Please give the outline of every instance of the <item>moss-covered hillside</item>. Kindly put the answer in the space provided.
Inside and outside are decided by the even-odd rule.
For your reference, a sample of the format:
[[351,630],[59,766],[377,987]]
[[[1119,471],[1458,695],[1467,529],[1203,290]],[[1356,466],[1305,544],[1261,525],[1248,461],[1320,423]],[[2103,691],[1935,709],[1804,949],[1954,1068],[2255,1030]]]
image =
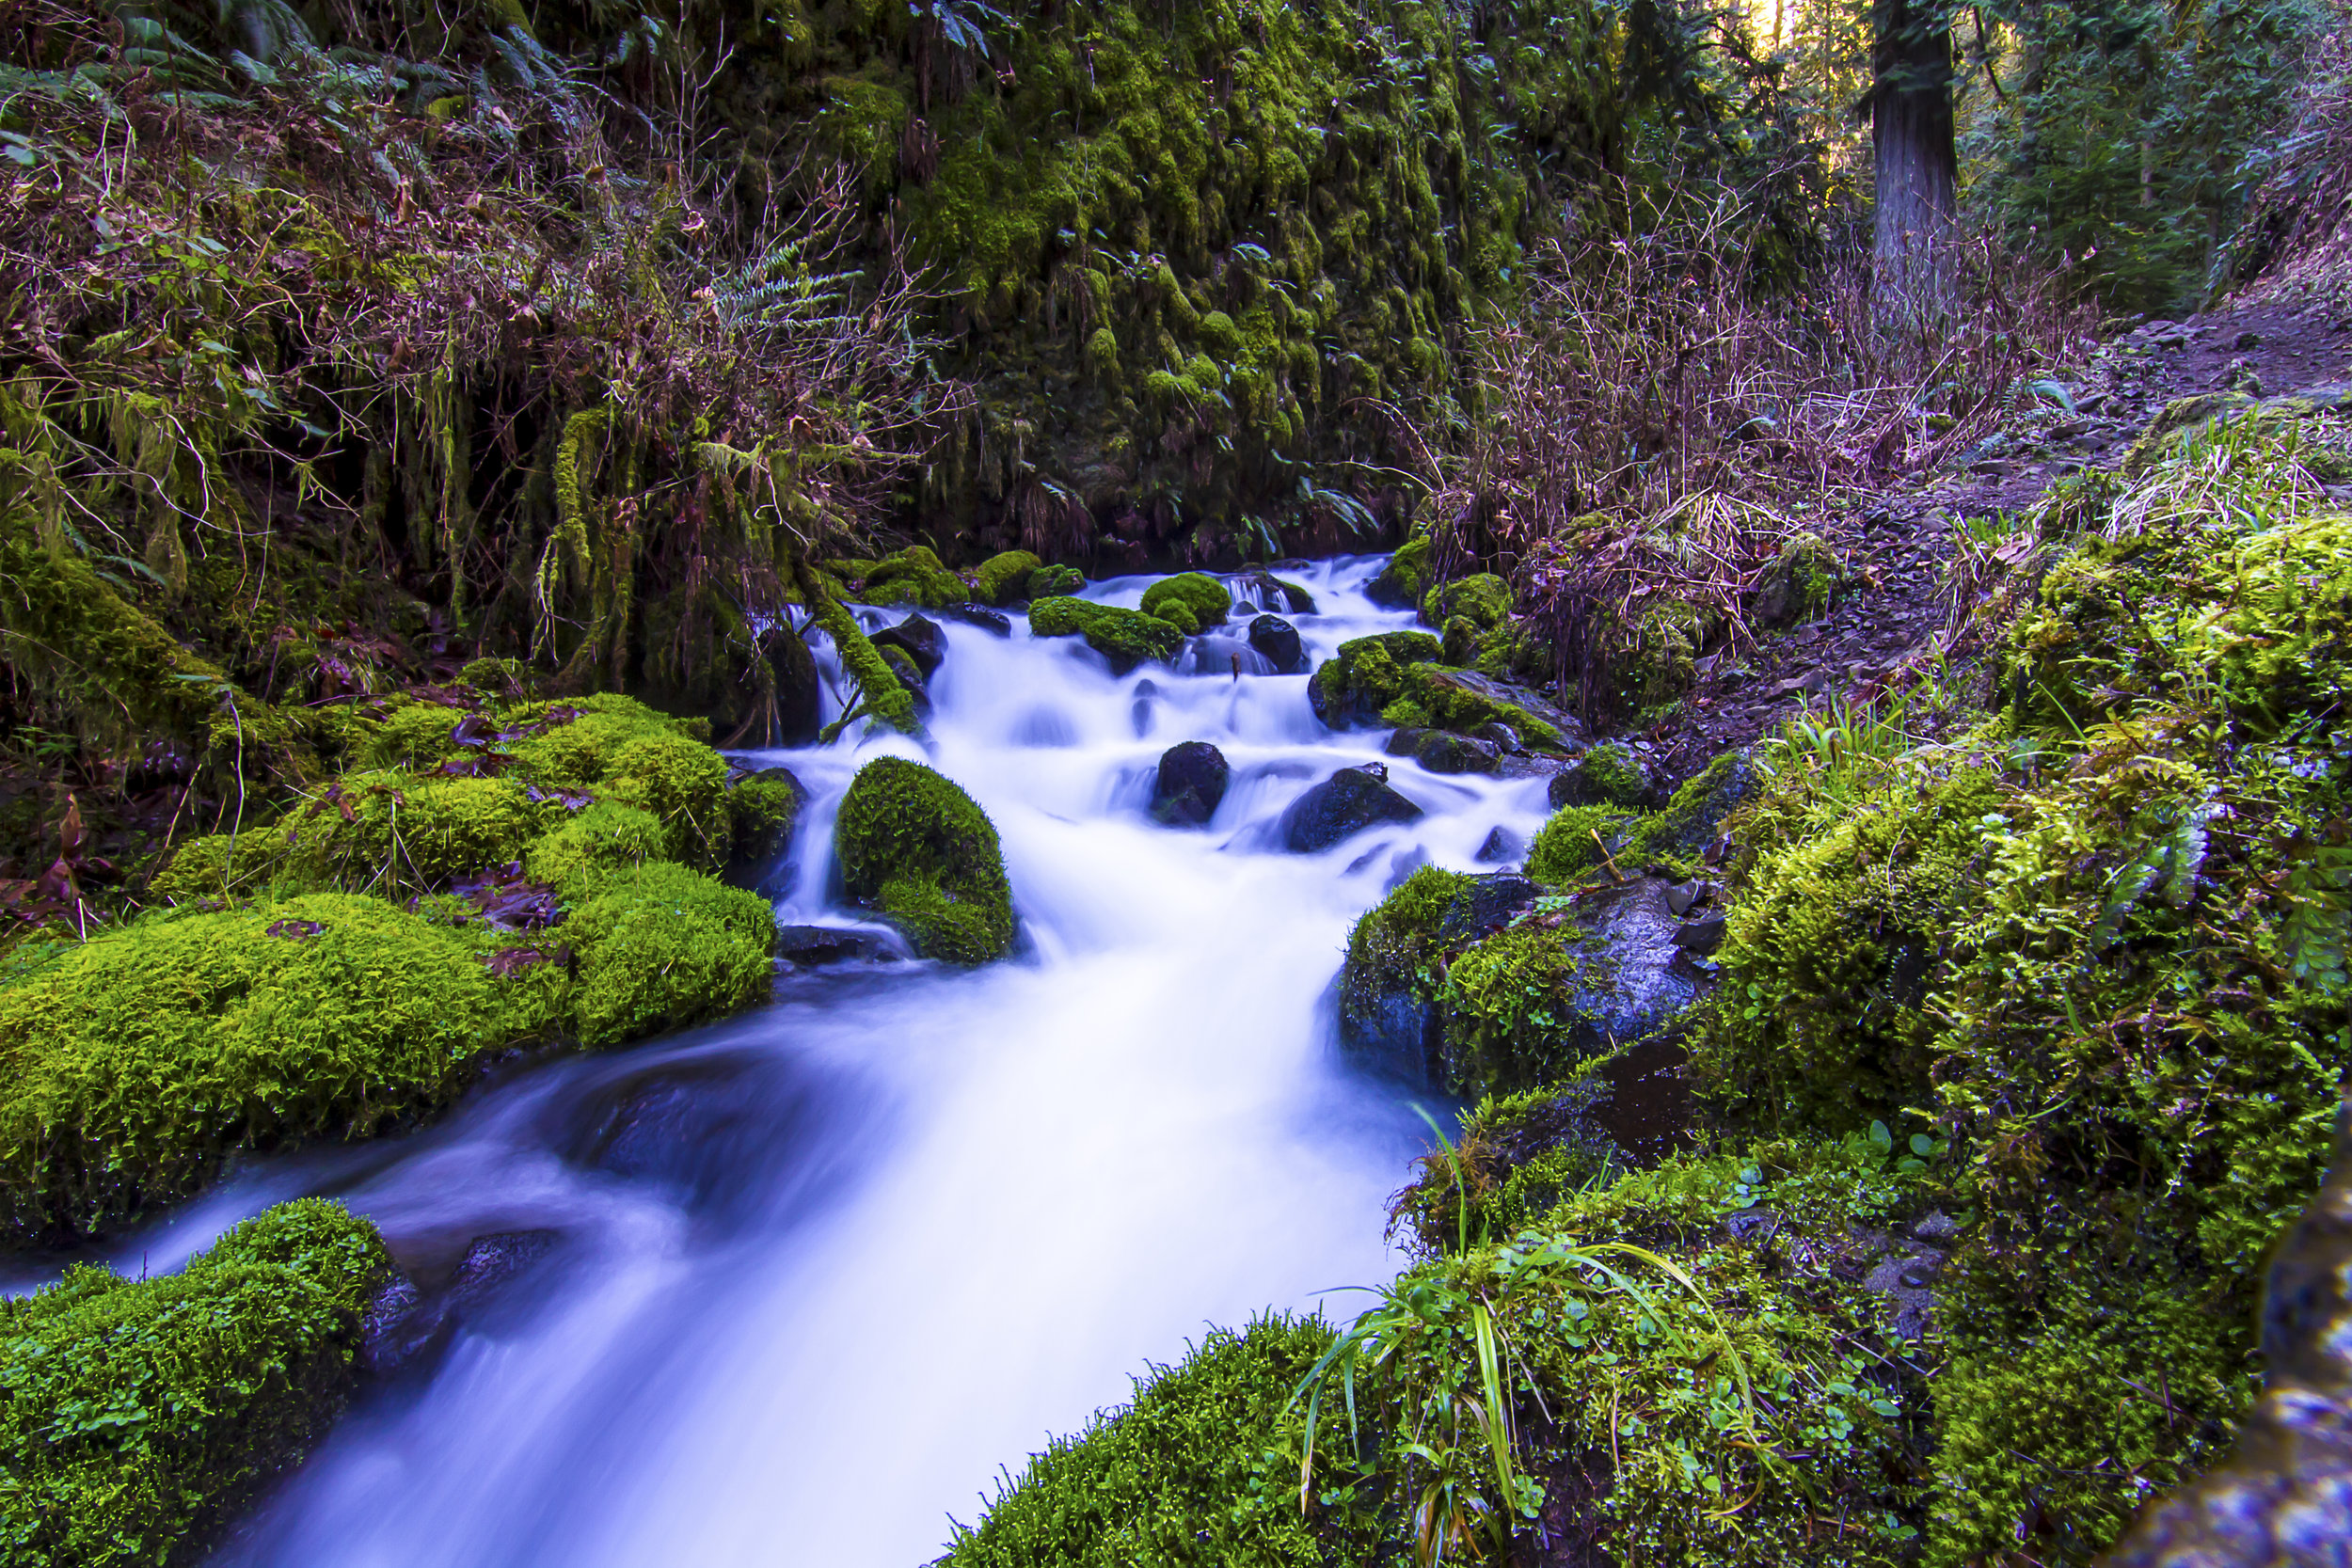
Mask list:
[[[2255,1323],[2266,1257],[2319,1189],[2352,1048],[2352,764],[2340,721],[2352,659],[2352,527],[2314,475],[2338,465],[2341,432],[2277,408],[2163,423],[2122,472],[2062,483],[2033,512],[1975,616],[1982,657],[1906,701],[1948,714],[1947,740],[1916,740],[1898,706],[1803,722],[1694,778],[1657,811],[1630,792],[1559,809],[1518,876],[1420,870],[1357,927],[1342,989],[1342,1018],[1394,1034],[1400,1009],[1444,1086],[1486,1097],[1396,1202],[1395,1220],[1422,1255],[1307,1369],[1256,1361],[1292,1331],[1263,1326],[1146,1386],[1133,1409],[1037,1461],[955,1552],[958,1562],[1095,1563],[1136,1547],[1088,1498],[1119,1496],[1120,1519],[1175,1513],[1232,1535],[1220,1560],[1353,1563],[1470,1558],[1705,1563],[2088,1564],[2147,1502],[2223,1456],[2261,1386]],[[1692,1110],[1665,1148],[1615,1136],[1628,1063],[1686,1046]],[[1656,958],[1658,930],[1692,1002],[1619,1055],[1581,1023]],[[2302,1297],[2269,1309],[2273,1339],[2290,1340]],[[1228,1410],[1219,1444],[1185,1434]]]

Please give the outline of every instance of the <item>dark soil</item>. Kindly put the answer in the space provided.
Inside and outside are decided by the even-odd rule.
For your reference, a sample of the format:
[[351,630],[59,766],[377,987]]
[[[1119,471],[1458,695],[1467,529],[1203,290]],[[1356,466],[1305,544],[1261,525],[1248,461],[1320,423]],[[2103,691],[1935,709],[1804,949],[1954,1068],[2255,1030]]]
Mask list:
[[1955,606],[1947,579],[1953,529],[1968,519],[2024,509],[2058,478],[2085,467],[2115,467],[2153,415],[2173,399],[2233,388],[2271,398],[2352,383],[2352,333],[2319,308],[2258,305],[2209,313],[2184,323],[2144,322],[2102,345],[2087,367],[2060,378],[2074,402],[2073,413],[2056,404],[2023,412],[2015,425],[1910,488],[1840,497],[1825,530],[1840,548],[1851,585],[1817,622],[1736,642],[1700,661],[1700,683],[1661,725],[1640,737],[1673,778],[1688,777],[1723,751],[1750,744],[1804,710],[1839,697],[1850,702],[1903,686],[1940,658],[1967,657],[1957,639],[1967,605]]

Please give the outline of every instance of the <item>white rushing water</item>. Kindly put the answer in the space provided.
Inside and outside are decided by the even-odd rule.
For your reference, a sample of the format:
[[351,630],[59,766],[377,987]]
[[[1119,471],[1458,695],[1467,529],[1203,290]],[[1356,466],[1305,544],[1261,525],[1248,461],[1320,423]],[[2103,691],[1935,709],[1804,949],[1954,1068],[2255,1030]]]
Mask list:
[[[1269,830],[1288,801],[1336,768],[1376,757],[1379,735],[1331,735],[1311,714],[1304,675],[1276,676],[1246,646],[1246,606],[1229,627],[1192,642],[1184,673],[1152,665],[1120,677],[1081,643],[948,623],[929,752],[898,736],[741,759],[789,767],[811,789],[781,920],[845,923],[826,899],[833,806],[860,763],[888,752],[923,758],[977,797],[997,824],[1025,935],[1015,959],[977,973],[879,962],[787,978],[772,1007],[613,1054],[552,1062],[478,1093],[446,1122],[405,1140],[265,1167],[129,1247],[125,1261],[167,1268],[239,1215],[300,1191],[327,1191],[375,1220],[410,1268],[444,1271],[476,1236],[551,1231],[554,1249],[464,1325],[428,1376],[368,1397],[217,1561],[292,1568],[645,1568],[925,1563],[1051,1433],[1073,1432],[1216,1323],[1237,1326],[1263,1308],[1312,1309],[1326,1289],[1383,1281],[1399,1264],[1383,1245],[1384,1203],[1427,1139],[1404,1090],[1361,1077],[1337,1057],[1329,996],[1351,920],[1422,857],[1465,870],[1495,826],[1530,835],[1544,815],[1543,781],[1442,778],[1392,760],[1391,784],[1429,812],[1310,857],[1279,853]],[[1205,831],[1157,827],[1144,810],[1159,753],[1182,740],[1214,741],[1232,762],[1232,787]],[[1291,617],[1317,659],[1347,638],[1411,624],[1360,596],[1377,560],[1299,572],[1322,613]],[[1134,606],[1147,578],[1094,587],[1089,596]]]

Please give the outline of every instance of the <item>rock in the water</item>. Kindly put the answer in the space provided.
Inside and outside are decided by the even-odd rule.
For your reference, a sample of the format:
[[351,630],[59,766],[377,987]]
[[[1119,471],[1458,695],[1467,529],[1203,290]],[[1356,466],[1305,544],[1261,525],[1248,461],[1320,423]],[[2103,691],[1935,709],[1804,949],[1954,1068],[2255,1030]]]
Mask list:
[[1415,756],[1421,744],[1432,732],[1425,729],[1406,727],[1393,731],[1383,747],[1385,753],[1391,756],[1406,757]]
[[1473,737],[1494,746],[1501,754],[1515,754],[1524,751],[1523,739],[1512,725],[1499,721],[1490,721],[1471,732]]
[[910,615],[902,622],[872,636],[869,640],[877,649],[898,648],[905,652],[919,671],[926,683],[945,660],[944,636],[938,625],[918,612]]
[[418,1374],[428,1370],[468,1319],[478,1317],[552,1252],[561,1239],[557,1232],[538,1228],[474,1238],[445,1283],[427,1291],[406,1276],[396,1278],[380,1292],[362,1321],[359,1362],[364,1370],[378,1377]]
[[864,962],[894,959],[906,956],[890,937],[880,931],[804,925],[779,926],[776,932],[775,954],[778,958],[807,968],[848,962]]
[[820,678],[812,654],[802,638],[787,627],[774,627],[760,637],[759,645],[773,675],[775,700],[774,727],[764,742],[784,747],[804,746],[816,740],[821,727]]
[[1442,644],[1425,632],[1398,631],[1355,639],[1342,644],[1333,657],[1318,666],[1309,686],[1310,705],[1322,722],[1336,730],[1382,724],[1381,709],[1403,695],[1406,668],[1439,658]]
[[1279,827],[1283,847],[1291,853],[1316,853],[1365,829],[1381,822],[1413,820],[1422,815],[1422,809],[1387,785],[1385,766],[1375,764],[1360,768],[1342,769],[1304,794],[1285,811]]
[[1301,586],[1274,577],[1270,573],[1260,572],[1253,575],[1248,580],[1260,602],[1270,610],[1284,610],[1294,614],[1313,614],[1317,609],[1312,595]]
[[938,611],[944,618],[980,627],[995,637],[1009,639],[1011,634],[1011,624],[1009,616],[999,611],[977,606],[965,605],[948,608]]
[[1474,858],[1479,864],[1495,864],[1516,861],[1524,854],[1525,843],[1521,835],[1507,827],[1497,825],[1482,844]]
[[1425,710],[1435,726],[1472,735],[1490,723],[1509,724],[1525,744],[1549,750],[1577,751],[1588,742],[1583,723],[1528,688],[1470,670],[1431,664],[1417,665],[1404,673],[1404,695]]
[[1250,645],[1284,674],[1294,673],[1301,666],[1304,656],[1301,641],[1295,628],[1288,622],[1274,614],[1262,614],[1251,621],[1248,634]]
[[1139,738],[1149,734],[1154,722],[1153,703],[1159,693],[1155,685],[1148,678],[1137,682],[1134,689],[1131,710],[1131,720],[1136,736]]
[[1492,744],[1466,736],[1439,731],[1425,734],[1417,745],[1415,755],[1422,767],[1433,772],[1450,774],[1492,772],[1496,769],[1500,753]]
[[1151,810],[1154,819],[1170,826],[1200,826],[1210,821],[1230,783],[1230,766],[1219,749],[1205,742],[1188,741],[1169,749],[1161,756]]
[[1554,776],[1547,792],[1552,808],[1596,805],[1637,809],[1650,802],[1654,787],[1648,765],[1639,752],[1620,742],[1608,742],[1594,747],[1574,764]]

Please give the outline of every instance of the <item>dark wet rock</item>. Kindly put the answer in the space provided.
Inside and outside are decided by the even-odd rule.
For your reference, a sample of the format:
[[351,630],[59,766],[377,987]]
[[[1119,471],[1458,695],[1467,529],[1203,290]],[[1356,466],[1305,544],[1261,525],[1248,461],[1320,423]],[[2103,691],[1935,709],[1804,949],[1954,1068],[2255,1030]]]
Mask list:
[[1292,673],[1301,667],[1304,657],[1304,650],[1298,633],[1292,624],[1273,614],[1263,614],[1252,620],[1247,631],[1250,646],[1268,660],[1279,673]]
[[1608,806],[1639,810],[1654,798],[1655,784],[1647,759],[1630,746],[1620,742],[1608,742],[1594,746],[1574,763],[1555,775],[1548,790],[1548,800],[1554,809],[1569,806]]
[[1472,737],[1493,746],[1501,754],[1516,754],[1525,750],[1523,740],[1515,726],[1500,721],[1493,721],[1480,726],[1471,732]]
[[770,891],[779,882],[786,868],[795,828],[808,797],[804,784],[787,768],[772,767],[753,770],[730,781],[731,792],[755,783],[767,786],[762,810],[737,812],[729,859],[722,877],[729,885],[755,891]]
[[774,679],[774,727],[769,736],[757,737],[776,746],[793,747],[810,744],[818,736],[822,721],[821,680],[812,653],[801,637],[787,627],[776,627],[762,635],[758,644]]
[[869,640],[877,649],[898,648],[908,654],[926,683],[945,660],[945,640],[940,626],[918,612],[910,615],[902,622],[872,636]]
[[1284,812],[1279,830],[1283,847],[1291,853],[1315,853],[1377,823],[1409,821],[1423,816],[1422,809],[1387,785],[1385,766],[1376,764],[1341,770],[1306,792]]
[[1391,756],[1409,757],[1416,755],[1421,742],[1432,732],[1419,727],[1403,727],[1392,732],[1383,747],[1385,753]]
[[1011,623],[1009,616],[999,611],[974,605],[965,605],[942,609],[936,612],[944,618],[977,626],[998,638],[1010,638]]
[[1674,940],[1678,948],[1700,957],[1711,957],[1720,947],[1724,938],[1727,924],[1724,916],[1718,911],[1686,922],[1676,930]]
[[1433,662],[1442,655],[1438,640],[1422,631],[1397,631],[1353,639],[1342,644],[1331,657],[1318,666],[1309,686],[1310,704],[1317,718],[1335,730],[1381,725],[1381,709],[1404,693],[1407,668]]
[[1421,737],[1414,753],[1423,768],[1440,774],[1485,773],[1495,771],[1500,754],[1497,748],[1486,742],[1445,732],[1431,732]]
[[778,926],[774,949],[776,958],[805,968],[850,962],[884,961],[906,957],[902,943],[892,932],[805,925]]
[[1154,819],[1168,826],[1200,826],[1209,822],[1226,793],[1232,773],[1227,759],[1216,746],[1200,741],[1187,741],[1168,750],[1160,759],[1150,810]]
[[1160,693],[1153,682],[1147,678],[1137,682],[1134,689],[1131,718],[1136,736],[1139,738],[1149,734],[1154,721],[1153,703]]
[[1440,923],[1439,933],[1448,943],[1467,943],[1502,929],[1545,894],[1543,885],[1518,872],[1501,871],[1470,877],[1463,894],[1454,900]]
[[1679,918],[1687,916],[1703,893],[1704,884],[1693,879],[1670,886],[1666,894],[1668,906],[1674,914]]
[[553,1254],[562,1238],[556,1231],[532,1228],[473,1238],[446,1279],[429,1288],[405,1275],[395,1277],[378,1295],[362,1321],[359,1361],[362,1370],[376,1377],[418,1376],[427,1372],[462,1327],[484,1319],[517,1283]]
[[1260,602],[1272,610],[1283,610],[1293,614],[1313,614],[1316,610],[1315,601],[1310,592],[1295,583],[1275,577],[1268,573],[1261,572],[1251,576],[1248,580]]
[[1515,861],[1525,853],[1525,841],[1518,833],[1504,826],[1497,825],[1482,844],[1475,857],[1478,863],[1492,864]]
[[[1438,1083],[1442,1032],[1441,1010],[1400,978],[1367,985],[1343,972],[1339,1022],[1342,1047],[1349,1059],[1367,1070],[1421,1086]],[[1470,877],[1438,923],[1437,940],[1457,948],[1502,929],[1543,895],[1542,885],[1512,870]]]

